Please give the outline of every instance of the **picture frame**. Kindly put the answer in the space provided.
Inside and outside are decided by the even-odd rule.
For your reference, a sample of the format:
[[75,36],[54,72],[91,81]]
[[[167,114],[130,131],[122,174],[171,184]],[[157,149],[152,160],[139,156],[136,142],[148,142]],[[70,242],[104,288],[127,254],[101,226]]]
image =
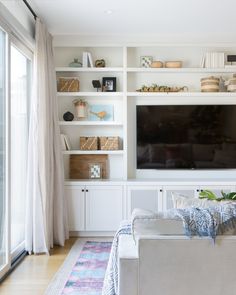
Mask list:
[[153,61],[153,57],[151,56],[141,56],[140,59],[140,67],[145,68],[149,68],[151,65]]
[[102,164],[100,163],[89,163],[89,178],[92,179],[102,179]]
[[102,88],[104,92],[116,92],[116,77],[103,77],[102,80]]

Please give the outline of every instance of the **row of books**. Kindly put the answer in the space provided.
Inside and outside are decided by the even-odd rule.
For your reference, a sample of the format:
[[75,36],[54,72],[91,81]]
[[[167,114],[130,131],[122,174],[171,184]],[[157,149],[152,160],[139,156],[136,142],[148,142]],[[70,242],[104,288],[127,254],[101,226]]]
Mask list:
[[224,68],[225,66],[225,53],[223,52],[207,52],[203,57],[201,63],[201,67],[204,68]]
[[70,150],[71,150],[71,144],[68,137],[66,136],[68,135],[62,134],[61,135],[61,148],[63,151]]
[[82,57],[82,63],[83,67],[93,67],[93,63],[92,56],[90,52],[83,52]]

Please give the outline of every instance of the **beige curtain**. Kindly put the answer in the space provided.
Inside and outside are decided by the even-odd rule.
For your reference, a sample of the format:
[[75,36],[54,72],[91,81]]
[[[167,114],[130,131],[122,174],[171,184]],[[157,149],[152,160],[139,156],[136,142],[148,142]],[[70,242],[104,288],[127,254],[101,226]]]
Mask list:
[[63,246],[65,241],[68,237],[68,231],[66,211],[66,202],[64,192],[64,177],[63,162],[60,144],[60,132],[58,122],[58,111],[56,91],[56,78],[53,58],[52,37],[48,32],[46,27],[38,18],[36,21],[36,43],[34,73],[34,83],[31,109],[28,166],[27,206],[26,225],[26,250],[36,253],[49,252],[50,248],[55,244]]

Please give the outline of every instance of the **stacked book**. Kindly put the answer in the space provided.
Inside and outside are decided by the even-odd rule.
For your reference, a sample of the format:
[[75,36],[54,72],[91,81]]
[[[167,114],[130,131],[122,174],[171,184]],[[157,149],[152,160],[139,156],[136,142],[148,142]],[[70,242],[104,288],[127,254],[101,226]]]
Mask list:
[[90,52],[83,52],[82,59],[83,68],[84,67],[93,67],[93,63],[92,56]]
[[225,56],[224,52],[207,52],[203,58],[201,65],[201,67],[210,68],[224,68],[225,66]]

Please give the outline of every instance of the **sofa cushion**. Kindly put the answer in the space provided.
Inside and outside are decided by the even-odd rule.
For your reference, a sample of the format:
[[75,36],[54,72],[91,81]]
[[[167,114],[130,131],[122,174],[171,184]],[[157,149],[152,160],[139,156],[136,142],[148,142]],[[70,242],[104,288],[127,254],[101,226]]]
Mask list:
[[168,211],[160,213],[155,213],[151,211],[147,210],[138,209],[134,209],[133,211],[131,220],[132,224],[132,233],[135,240],[137,236],[154,235],[183,235],[184,233],[183,225],[182,221],[178,218],[172,218],[172,215],[168,213]]

